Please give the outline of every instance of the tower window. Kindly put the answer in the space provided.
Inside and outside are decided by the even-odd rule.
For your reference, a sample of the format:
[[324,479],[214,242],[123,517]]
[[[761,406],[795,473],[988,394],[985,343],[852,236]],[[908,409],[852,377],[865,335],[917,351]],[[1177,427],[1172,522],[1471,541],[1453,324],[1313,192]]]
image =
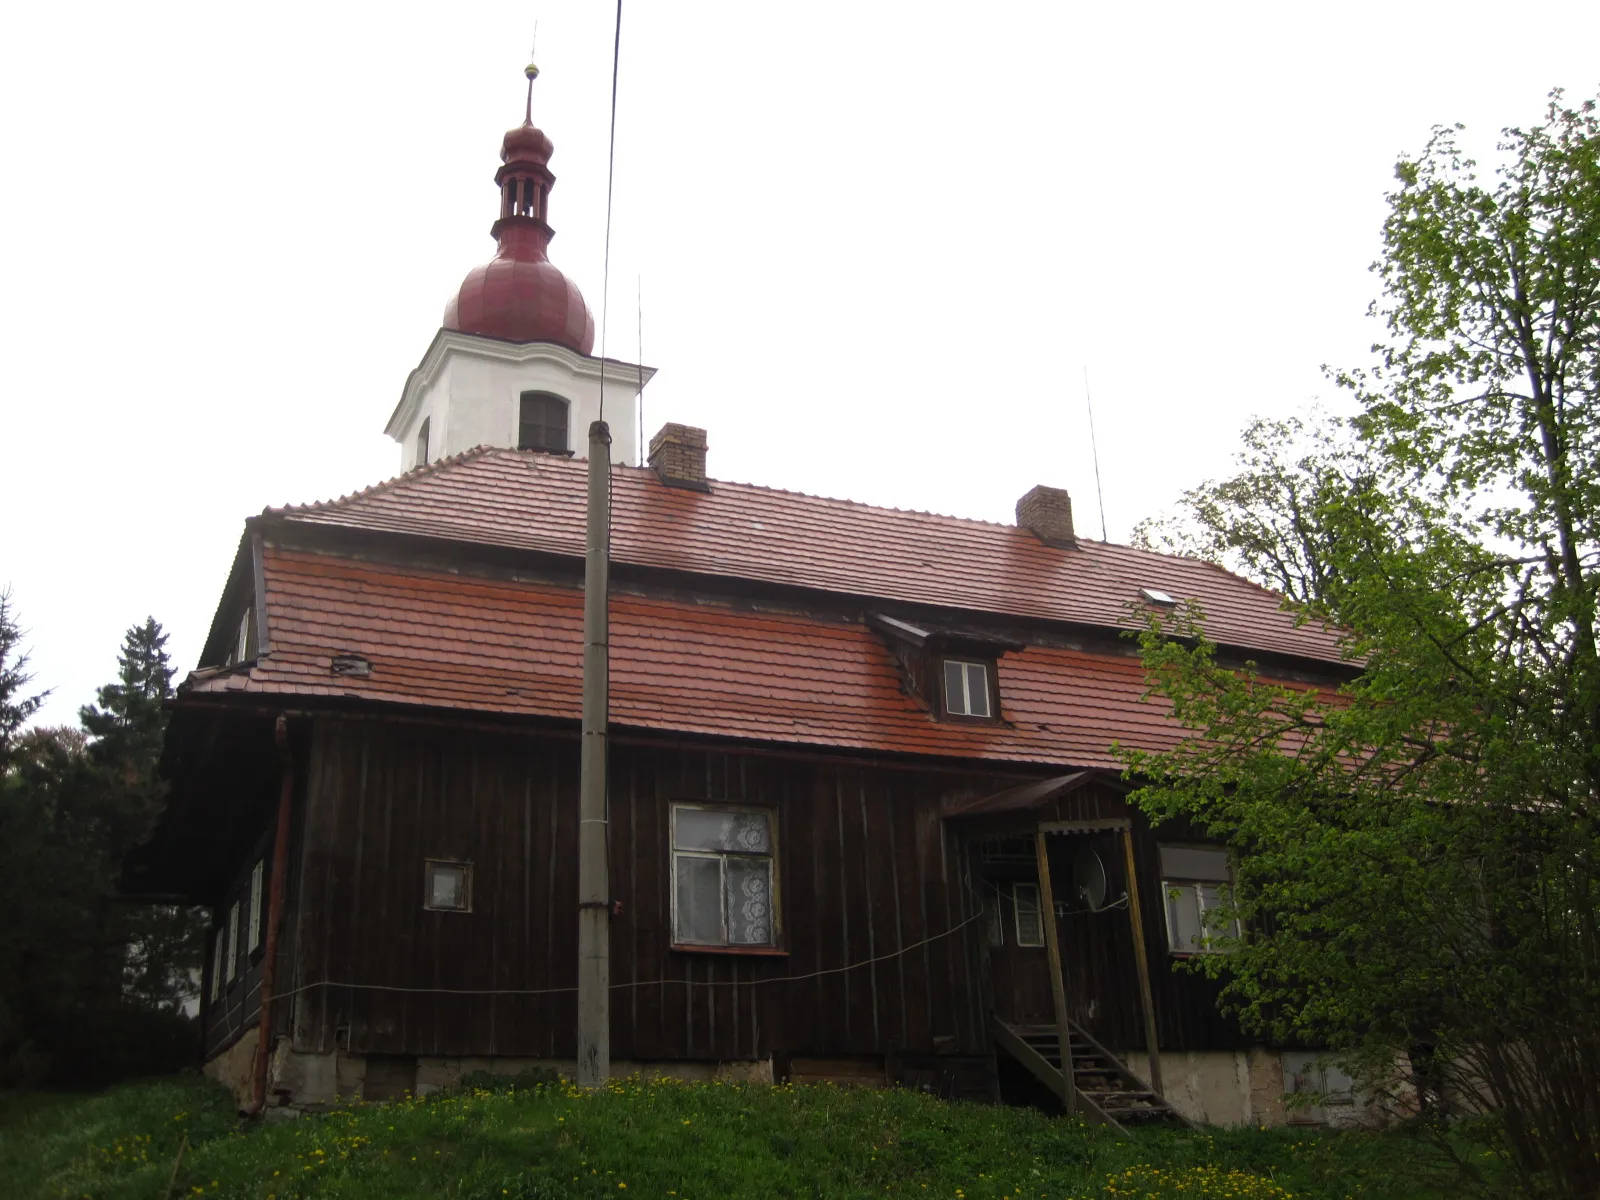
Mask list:
[[420,466],[426,464],[429,460],[429,454],[430,428],[431,418],[425,418],[419,428],[416,439],[416,456],[414,466]]
[[568,402],[556,396],[538,392],[524,392],[520,399],[519,430],[518,449],[568,453]]

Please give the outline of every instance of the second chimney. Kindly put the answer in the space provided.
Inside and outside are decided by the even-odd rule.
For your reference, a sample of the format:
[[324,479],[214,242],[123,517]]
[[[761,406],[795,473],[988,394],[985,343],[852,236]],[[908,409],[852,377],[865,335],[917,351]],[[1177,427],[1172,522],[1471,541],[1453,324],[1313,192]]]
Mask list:
[[707,434],[705,429],[668,422],[649,441],[648,462],[662,483],[671,486],[703,491],[710,491],[706,475]]
[[1047,545],[1068,548],[1076,546],[1070,494],[1065,490],[1038,485],[1028,492],[1016,503],[1016,518],[1018,526],[1027,529]]

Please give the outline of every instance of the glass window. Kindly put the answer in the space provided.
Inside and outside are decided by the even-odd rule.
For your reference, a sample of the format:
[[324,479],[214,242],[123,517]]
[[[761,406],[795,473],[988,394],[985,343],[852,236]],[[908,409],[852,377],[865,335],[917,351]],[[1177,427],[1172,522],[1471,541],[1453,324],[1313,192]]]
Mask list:
[[260,860],[253,866],[250,882],[247,951],[252,952],[260,946],[263,892],[264,860]]
[[776,944],[776,915],[772,818],[767,810],[677,805],[673,806],[673,937],[676,944],[739,947],[769,947]]
[[419,428],[416,438],[416,452],[414,466],[422,466],[430,461],[430,430],[431,418],[424,418]]
[[225,980],[230,982],[235,978],[237,971],[238,944],[240,909],[239,901],[235,901],[229,908],[226,936]]
[[1226,903],[1230,878],[1226,851],[1216,848],[1162,846],[1160,852],[1163,877],[1162,882],[1170,951],[1181,954],[1216,953],[1226,948],[1215,943],[1216,938],[1238,938],[1239,927],[1236,921],[1222,919],[1220,911]]
[[1045,943],[1038,884],[1015,883],[1011,886],[1015,916],[1016,944],[1020,947],[1042,947]]
[[453,911],[471,911],[471,864],[466,863],[428,860],[425,865],[425,908],[432,910]]
[[990,718],[991,712],[987,665],[982,663],[954,660],[945,660],[945,707],[948,715]]
[[226,942],[225,937],[225,931],[220,925],[213,933],[213,950],[212,971],[210,989],[210,997],[213,1002],[217,1000],[221,992],[224,968],[224,959]]
[[563,453],[569,450],[568,433],[568,403],[559,397],[540,392],[523,392],[520,399],[518,448],[526,450],[537,450]]

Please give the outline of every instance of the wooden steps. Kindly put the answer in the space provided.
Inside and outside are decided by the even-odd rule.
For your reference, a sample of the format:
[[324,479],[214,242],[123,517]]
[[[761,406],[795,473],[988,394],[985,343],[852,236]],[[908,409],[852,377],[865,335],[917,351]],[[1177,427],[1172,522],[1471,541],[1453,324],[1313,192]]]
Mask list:
[[[1068,1039],[1077,1112],[1091,1119],[1120,1128],[1153,1125],[1176,1125],[1193,1129],[1193,1124],[1128,1069],[1124,1063],[1077,1025],[1068,1023]],[[997,1045],[1065,1100],[1059,1033],[1056,1025],[1012,1025],[995,1017],[994,1034]]]

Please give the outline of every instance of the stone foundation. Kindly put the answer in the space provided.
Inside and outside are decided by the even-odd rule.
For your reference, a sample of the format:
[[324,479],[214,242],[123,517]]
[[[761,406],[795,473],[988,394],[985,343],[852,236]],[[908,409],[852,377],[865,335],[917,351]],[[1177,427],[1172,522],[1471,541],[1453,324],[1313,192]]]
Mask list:
[[243,1109],[251,1100],[251,1085],[255,1054],[259,1038],[259,1029],[253,1027],[244,1032],[237,1041],[204,1064],[202,1073],[225,1086],[233,1093],[238,1108]]

